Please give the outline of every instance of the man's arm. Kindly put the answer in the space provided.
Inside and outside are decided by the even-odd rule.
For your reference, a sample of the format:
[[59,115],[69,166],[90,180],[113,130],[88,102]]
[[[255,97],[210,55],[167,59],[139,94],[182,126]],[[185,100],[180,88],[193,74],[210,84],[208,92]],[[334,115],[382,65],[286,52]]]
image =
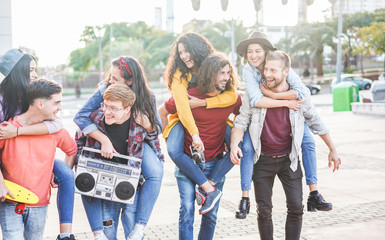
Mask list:
[[64,160],[68,166],[69,166],[72,170],[75,164],[76,156],[76,154],[74,154],[69,156],[67,155],[66,155]]
[[232,130],[231,136],[230,151],[230,157],[233,164],[238,165],[240,164],[240,158],[244,157],[243,156],[242,150],[239,148],[239,144],[243,138],[244,134],[244,131],[238,128],[234,127]]
[[328,161],[328,165],[329,169],[332,165],[332,161],[334,165],[333,169],[333,173],[336,170],[338,170],[340,165],[341,165],[341,160],[338,155],[334,144],[331,138],[329,133],[323,135],[319,135],[328,147],[329,149]]

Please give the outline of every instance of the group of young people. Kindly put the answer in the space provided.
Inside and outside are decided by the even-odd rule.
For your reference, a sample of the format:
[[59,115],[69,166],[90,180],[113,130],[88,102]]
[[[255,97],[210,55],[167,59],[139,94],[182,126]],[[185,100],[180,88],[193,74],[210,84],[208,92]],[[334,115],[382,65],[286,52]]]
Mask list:
[[[245,60],[243,75],[246,92],[242,97],[237,91],[237,78],[235,70],[227,56],[217,51],[205,37],[196,33],[184,33],[173,43],[164,77],[173,96],[157,109],[155,96],[149,87],[142,66],[133,56],[122,56],[113,60],[106,79],[97,85],[97,89],[75,116],[74,121],[79,128],[74,139],[70,137],[56,113],[61,110],[61,87],[56,82],[37,78],[35,57],[18,49],[12,49],[0,57],[0,147],[2,151],[0,181],[0,213],[1,227],[4,239],[42,239],[50,194],[50,185],[58,188],[57,202],[60,224],[60,233],[56,239],[73,240],[72,225],[75,186],[73,171],[83,147],[99,148],[103,157],[112,159],[114,152],[142,159],[141,174],[144,180],[131,205],[82,195],[82,202],[95,239],[117,239],[117,230],[120,217],[124,231],[125,239],[144,239],[146,227],[159,194],[162,181],[164,156],[160,148],[160,132],[166,140],[168,154],[176,166],[175,172],[180,198],[179,223],[179,239],[193,239],[195,200],[202,216],[198,239],[213,239],[219,206],[226,174],[235,165],[240,165],[242,197],[235,218],[245,219],[250,210],[249,192],[253,180],[258,212],[258,225],[261,239],[273,239],[271,211],[272,188],[276,174],[282,181],[287,200],[288,215],[286,225],[286,239],[300,239],[303,209],[302,200],[302,172],[299,163],[299,154],[302,148],[302,160],[310,192],[307,202],[308,211],[322,210],[327,211],[332,209],[332,204],[325,201],[317,189],[317,174],[315,144],[309,129],[320,136],[330,149],[328,164],[338,170],[341,162],[326,127],[322,122],[310,100],[309,92],[299,77],[290,67],[290,58],[283,51],[277,51],[263,33],[256,32],[237,44],[237,54]],[[9,200],[4,201],[7,194],[14,197],[4,183],[4,179],[12,181],[35,192],[39,198],[38,204],[28,205],[22,214],[15,214],[16,202]],[[65,160],[55,159],[55,147],[61,148],[66,155]],[[229,120],[230,113],[236,118]]]

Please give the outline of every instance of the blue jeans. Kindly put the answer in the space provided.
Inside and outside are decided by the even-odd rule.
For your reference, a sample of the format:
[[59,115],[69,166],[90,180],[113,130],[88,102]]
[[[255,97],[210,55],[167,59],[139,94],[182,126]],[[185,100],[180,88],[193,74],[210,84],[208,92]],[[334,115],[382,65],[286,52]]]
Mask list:
[[144,150],[142,162],[142,173],[145,179],[145,181],[140,191],[136,193],[140,196],[138,196],[138,202],[136,218],[136,222],[146,225],[147,224],[160,191],[163,175],[163,162],[159,160],[159,159],[151,147],[146,143],[144,143]]
[[308,185],[313,184],[317,184],[317,164],[315,146],[315,142],[313,136],[310,131],[305,121],[304,132],[304,134],[301,147],[302,149],[302,158],[304,170],[305,171],[306,183]]
[[57,181],[58,185],[57,200],[57,206],[59,215],[59,219],[60,223],[72,223],[73,216],[75,184],[74,183],[74,174],[72,170],[64,161],[55,158],[53,172]]
[[169,156],[180,170],[184,174],[188,177],[195,183],[200,186],[201,185],[210,179],[212,182],[217,183],[229,171],[230,171],[233,166],[231,162],[230,158],[225,158],[220,162],[220,166],[217,166],[216,171],[213,171],[213,174],[209,176],[204,174],[199,166],[191,159],[189,155],[185,154],[183,150],[184,136],[184,129],[182,123],[178,122],[172,129],[167,139],[167,148]]
[[[103,230],[105,235],[107,236],[109,240],[116,239],[118,223],[120,214],[126,238],[134,227],[138,196],[136,193],[135,199],[133,204],[124,204],[102,199],[89,197],[82,195],[82,199],[84,208],[92,231],[94,232]],[[112,225],[108,226],[104,226],[102,222],[108,220],[112,220]]]
[[[243,155],[242,159],[241,157],[240,169],[241,183],[241,187],[242,191],[246,191],[251,189],[251,185],[254,161],[254,150],[248,129],[247,129],[245,133],[244,134],[243,140],[239,145],[242,151]],[[230,147],[231,135],[232,128],[229,126],[227,126],[225,136],[225,141],[228,147],[229,149]]]
[[15,211],[16,204],[8,202],[0,202],[0,222],[2,231],[3,239],[10,240],[38,240],[43,239],[44,229],[46,221],[47,213],[47,206],[37,207],[26,207],[22,215],[16,214]]
[[104,233],[109,240],[117,240],[117,230],[119,222],[119,216],[121,219],[122,225],[124,230],[125,240],[133,229],[135,224],[135,219],[137,204],[138,195],[136,195],[135,200],[133,204],[124,204],[106,200],[102,200],[103,216],[104,221],[112,220],[112,225],[104,227]]
[[[176,167],[174,173],[177,180],[181,203],[179,211],[179,240],[188,240],[193,239],[193,231],[194,215],[195,207],[194,203],[195,199],[195,183],[193,182]],[[199,234],[198,237],[199,240],[213,239],[214,234],[216,225],[217,218],[217,214],[219,207],[220,200],[218,201],[213,209],[209,212],[203,215],[202,216]],[[219,158],[215,158],[208,162],[204,163],[200,163],[199,166],[202,170],[205,175],[210,175],[218,161],[222,160]],[[222,190],[224,185],[225,177],[223,177],[215,186],[220,190]]]

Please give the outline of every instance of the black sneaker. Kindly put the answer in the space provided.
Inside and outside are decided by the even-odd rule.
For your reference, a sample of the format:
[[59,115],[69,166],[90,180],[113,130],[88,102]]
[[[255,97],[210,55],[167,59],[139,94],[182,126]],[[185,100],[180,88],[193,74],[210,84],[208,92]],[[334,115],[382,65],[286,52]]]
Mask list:
[[325,201],[322,195],[318,193],[318,191],[316,192],[311,192],[308,198],[307,203],[307,211],[311,212],[320,211],[328,211],[332,210],[332,204],[328,202]]
[[238,219],[245,219],[250,210],[250,201],[248,197],[242,197],[241,201],[240,202],[238,210],[237,209],[235,217]]
[[76,240],[74,235],[72,233],[69,237],[61,238],[60,239],[60,234],[58,235],[56,240]]
[[201,215],[206,213],[212,210],[217,202],[219,201],[222,195],[222,192],[216,188],[215,189],[215,190],[211,192],[207,193],[206,199],[199,211],[200,216]]

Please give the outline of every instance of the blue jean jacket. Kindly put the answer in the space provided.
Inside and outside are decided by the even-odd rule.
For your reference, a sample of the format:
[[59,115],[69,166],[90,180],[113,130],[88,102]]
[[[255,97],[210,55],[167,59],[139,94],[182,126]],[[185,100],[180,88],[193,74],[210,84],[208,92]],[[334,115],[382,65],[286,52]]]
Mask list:
[[[263,95],[258,84],[262,82],[262,76],[259,70],[248,62],[243,69],[243,80],[245,84],[245,88],[247,93],[249,97],[251,106],[255,106],[259,100]],[[291,67],[289,73],[287,77],[287,81],[291,89],[295,90],[297,94],[297,99],[302,100],[306,97],[310,95],[310,93],[306,86],[302,82],[300,77],[294,72]]]

